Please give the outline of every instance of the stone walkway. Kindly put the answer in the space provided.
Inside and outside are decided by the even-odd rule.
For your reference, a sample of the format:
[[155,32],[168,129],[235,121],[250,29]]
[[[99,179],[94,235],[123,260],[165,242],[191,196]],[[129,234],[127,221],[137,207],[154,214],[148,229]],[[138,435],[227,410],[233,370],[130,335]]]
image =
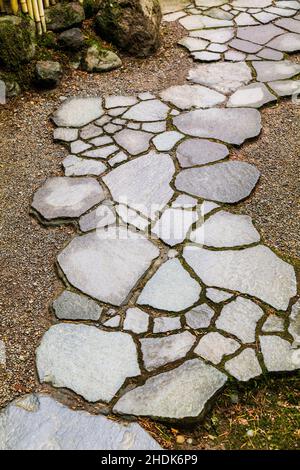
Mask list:
[[[280,98],[300,94],[300,81],[296,79],[300,66],[288,60],[284,53],[300,50],[300,5],[298,1],[240,0],[196,0],[196,4],[165,15],[165,21],[179,21],[189,32],[181,42],[200,63],[190,70],[187,84],[172,87],[155,94],[143,93],[136,96],[114,96],[67,99],[53,115],[55,140],[69,146],[70,154],[63,162],[65,177],[49,178],[33,197],[32,210],[43,224],[75,223],[79,232],[57,257],[57,267],[67,289],[52,303],[57,322],[46,332],[36,353],[39,381],[71,390],[89,402],[104,402],[112,414],[130,416],[147,416],[161,420],[189,422],[203,417],[210,403],[231,378],[244,382],[268,372],[293,371],[300,368],[300,301],[296,302],[297,286],[294,268],[263,244],[250,217],[230,212],[230,205],[249,197],[259,179],[259,171],[251,164],[230,159],[231,148],[259,135],[262,129],[259,108]],[[70,410],[46,395],[27,397],[10,405],[1,415],[0,448],[156,448],[156,443],[136,424],[118,424],[103,417]],[[28,429],[38,429],[49,416],[51,424],[38,435]],[[13,429],[22,429],[12,437]]]

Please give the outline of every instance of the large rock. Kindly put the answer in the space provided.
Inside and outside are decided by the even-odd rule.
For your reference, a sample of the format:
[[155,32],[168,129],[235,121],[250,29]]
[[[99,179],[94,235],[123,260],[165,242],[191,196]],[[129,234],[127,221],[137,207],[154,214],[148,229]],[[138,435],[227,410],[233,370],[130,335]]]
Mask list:
[[159,47],[159,27],[161,20],[161,12],[159,0],[103,0],[100,7],[98,15],[96,17],[96,27],[101,36],[131,54],[140,57],[144,57],[154,52]]
[[63,73],[62,68],[59,62],[49,61],[38,61],[36,65],[36,71],[35,69],[36,77],[36,82],[39,87],[44,88],[52,88],[56,87],[59,83],[62,77]]
[[61,31],[66,30],[72,27],[80,24],[85,18],[84,10],[82,6],[77,2],[72,2],[70,3],[59,3],[47,9],[45,14],[47,26],[47,30],[57,31]]
[[112,70],[121,66],[122,62],[120,58],[112,51],[107,49],[101,48],[99,44],[95,43],[86,50],[83,60],[82,65],[83,69],[89,72],[103,72]]
[[14,71],[19,68],[22,64],[30,61],[35,56],[35,25],[33,21],[28,18],[23,18],[15,16],[4,16],[0,18],[0,65],[2,65],[6,68]]
[[79,28],[72,28],[68,30],[61,33],[58,37],[58,42],[61,47],[69,50],[76,51],[82,48],[84,44],[84,36],[83,34]]

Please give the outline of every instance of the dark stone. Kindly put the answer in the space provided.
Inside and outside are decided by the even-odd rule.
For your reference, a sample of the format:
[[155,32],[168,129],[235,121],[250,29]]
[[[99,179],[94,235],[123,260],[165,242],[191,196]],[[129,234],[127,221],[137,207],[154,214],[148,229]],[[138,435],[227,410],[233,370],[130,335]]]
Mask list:
[[45,11],[45,16],[48,30],[57,31],[63,31],[68,29],[74,26],[81,24],[85,18],[84,9],[79,3],[72,2],[70,3],[59,3],[51,7]]
[[78,28],[73,28],[68,30],[61,33],[58,38],[58,42],[61,47],[66,49],[73,50],[78,50],[82,48],[84,44],[84,37],[80,29]]
[[101,4],[95,20],[95,25],[97,30],[101,36],[132,55],[139,57],[145,57],[156,51],[159,46],[159,28],[161,20],[161,10],[159,0],[148,0],[147,4],[144,0],[103,0]]
[[56,87],[59,83],[61,79],[63,74],[61,65],[57,62],[51,61],[38,61],[36,65],[36,82],[39,87],[44,88],[52,88]]
[[7,16],[0,17],[0,65],[4,66],[6,69],[14,71],[18,70],[22,64],[30,61],[35,56],[35,25],[33,21],[28,18],[7,15]]

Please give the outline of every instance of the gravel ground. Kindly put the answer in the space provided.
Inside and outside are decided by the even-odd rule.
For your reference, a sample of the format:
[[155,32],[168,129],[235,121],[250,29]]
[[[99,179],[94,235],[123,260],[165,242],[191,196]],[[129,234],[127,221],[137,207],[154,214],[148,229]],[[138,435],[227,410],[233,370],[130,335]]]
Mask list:
[[[7,367],[0,369],[0,407],[22,394],[40,389],[36,376],[34,352],[42,336],[54,319],[47,308],[63,287],[55,274],[54,265],[56,256],[73,234],[73,227],[43,228],[29,214],[30,203],[34,192],[47,177],[61,174],[60,162],[67,153],[66,149],[52,142],[52,126],[47,118],[59,105],[61,96],[133,93],[143,91],[157,91],[171,85],[184,83],[187,72],[192,63],[184,50],[174,46],[184,30],[172,23],[163,27],[163,39],[162,46],[156,55],[146,60],[123,58],[123,68],[103,75],[88,75],[82,72],[73,72],[66,75],[60,89],[42,94],[28,93],[0,108],[0,186],[1,190],[0,207],[0,264],[1,268],[0,289],[0,337],[4,340],[7,350]],[[300,125],[300,107],[285,99],[280,105],[267,108],[262,112],[264,129],[260,139],[244,146],[242,150],[235,152],[235,157],[256,164],[263,174],[253,196],[236,208],[252,216],[266,243],[300,263],[300,222],[299,211],[300,181],[299,145]]]

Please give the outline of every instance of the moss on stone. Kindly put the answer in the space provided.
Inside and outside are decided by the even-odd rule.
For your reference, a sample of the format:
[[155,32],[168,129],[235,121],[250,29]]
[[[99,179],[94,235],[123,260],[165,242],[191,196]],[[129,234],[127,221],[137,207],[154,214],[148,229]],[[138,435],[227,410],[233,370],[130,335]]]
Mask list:
[[28,18],[7,16],[0,19],[0,64],[8,70],[14,71],[19,69],[23,64],[31,60],[35,53],[35,42],[34,23]]

